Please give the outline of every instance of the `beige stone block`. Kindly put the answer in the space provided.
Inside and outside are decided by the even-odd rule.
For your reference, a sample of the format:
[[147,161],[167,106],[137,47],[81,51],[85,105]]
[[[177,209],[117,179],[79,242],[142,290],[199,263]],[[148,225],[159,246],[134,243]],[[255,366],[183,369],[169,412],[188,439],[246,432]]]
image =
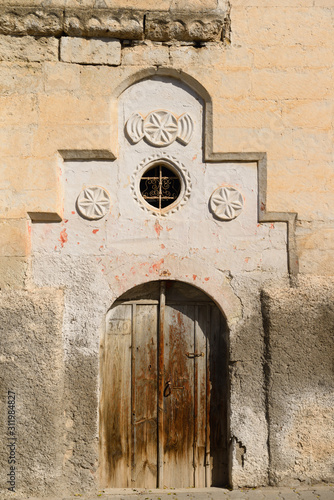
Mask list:
[[[229,98],[239,99],[249,96],[251,89],[250,72],[246,70],[242,71],[235,71],[227,72],[213,68],[209,68],[200,75],[200,82],[212,96],[217,95],[217,91],[219,88],[219,97],[228,99]],[[197,79],[199,76],[197,70],[196,72]]]
[[[278,3],[277,0],[235,0],[233,3],[233,8],[237,8],[243,7],[241,8],[254,7],[273,7],[277,9]],[[306,7],[310,6],[310,7],[314,5],[314,0],[282,0],[279,4],[282,7],[290,7],[294,8],[299,7]]]
[[233,29],[231,29],[231,39],[232,45],[240,46],[244,47],[248,47],[246,40],[249,30],[249,25],[248,12],[247,8],[233,7],[230,14],[231,20],[231,28],[233,25]]
[[0,253],[0,257],[20,257],[25,256],[29,253],[30,249],[30,242],[28,228],[28,223],[26,219],[9,219],[4,221],[0,221],[0,230],[1,238]]
[[43,67],[44,71],[44,88],[46,92],[65,92],[75,91],[80,89],[80,66],[72,64],[68,64],[63,62],[55,63],[50,63],[46,62]]
[[[292,198],[291,194],[295,195],[297,191],[303,192],[324,193],[331,191],[334,174],[334,163],[315,162],[287,159],[286,158],[279,161],[268,161],[268,188],[273,192],[277,191],[286,192],[288,196]],[[318,207],[316,203],[313,208],[315,214]]]
[[26,282],[27,278],[28,268],[28,263],[26,258],[22,257],[0,257],[0,289],[5,290],[11,288],[21,288],[25,287]]
[[149,42],[143,42],[142,44],[132,47],[124,47],[122,51],[122,64],[127,65],[136,66],[145,64],[154,66],[158,65],[160,66],[164,66],[169,64],[169,48],[166,46]]
[[268,153],[268,158],[286,158],[287,150],[292,150],[291,135],[289,131],[281,132],[274,132],[269,128],[256,129],[254,128],[229,128],[226,122],[226,128],[214,128],[214,151],[231,152],[257,152]]
[[259,137],[259,132],[253,129],[241,128],[234,128],[232,129],[227,126],[224,128],[214,128],[213,137],[213,147],[214,151],[220,151],[225,153],[230,152],[265,152],[264,146],[261,137]]
[[32,157],[28,158],[16,157],[11,157],[5,158],[1,161],[1,172],[0,189],[6,189],[14,191],[18,193],[28,190],[45,190],[52,189],[55,185],[60,176],[59,161],[56,157],[52,158],[48,157],[44,158],[38,158]]
[[197,48],[190,46],[182,45],[170,47],[170,57],[174,67],[181,68],[183,69],[189,66],[197,68],[210,66],[216,68],[239,71],[244,69],[248,69],[252,67],[253,58],[253,54],[247,47],[243,47],[236,45],[224,47],[219,43],[212,43],[202,47]]
[[41,95],[39,98],[39,115],[41,123],[63,124],[77,124],[81,125],[95,123],[106,124],[110,123],[111,115],[111,110],[110,97],[102,96],[80,95],[80,96],[68,94],[66,95]]
[[1,95],[13,93],[18,94],[36,93],[43,90],[43,68],[41,64],[37,63],[30,63],[28,64],[20,63],[15,64],[7,62],[0,62],[0,93]]
[[332,126],[332,121],[334,113],[334,101],[322,100],[313,101],[296,99],[296,100],[290,100],[282,102],[282,118],[284,125],[291,128],[296,127],[329,130]]
[[171,61],[174,67],[179,68],[184,68],[189,66],[193,67],[202,64],[205,66],[213,66],[215,58],[212,56],[216,55],[216,60],[217,66],[221,65],[223,61],[223,51],[218,49],[217,44],[209,44],[205,47],[196,48],[190,45],[175,45],[173,44],[170,48],[170,55]]
[[0,35],[0,61],[22,61],[31,62],[54,61],[58,61],[58,47],[59,41],[53,37],[45,37],[37,38],[30,36],[17,37],[5,35]]
[[24,194],[26,198],[25,204],[27,212],[33,221],[60,221],[63,215],[63,203],[61,186],[59,182],[54,185],[53,189],[45,190],[35,190],[25,191]]
[[332,23],[331,13],[329,9],[300,7],[282,7],[277,5],[276,7],[249,7],[247,10],[248,20],[248,30],[243,32],[238,32],[239,40],[243,43],[248,43],[249,46],[263,46],[267,47],[273,45],[282,46],[289,46],[296,45],[317,47],[322,46],[332,47],[333,43],[332,37],[328,37],[328,32]]
[[33,94],[14,94],[9,95],[0,95],[0,126],[5,124],[8,125],[16,125],[24,123],[28,124],[37,123],[38,119],[38,114],[37,97]]
[[257,47],[254,51],[254,67],[260,69],[264,68],[283,69],[298,68],[305,69],[307,68],[311,75],[314,71],[314,78],[316,78],[316,70],[323,68],[332,68],[334,64],[334,52],[327,47],[315,46],[317,47],[294,46],[285,46],[284,49],[280,46],[273,46],[269,47]]
[[121,45],[118,40],[106,39],[89,39],[69,37],[62,37],[60,41],[60,59],[65,62],[83,64],[106,65],[112,65],[116,66],[120,64],[121,60]]
[[312,274],[318,276],[333,276],[334,273],[333,268],[333,250],[322,251],[318,249],[306,250],[299,250],[297,246],[297,250],[299,261],[299,272],[302,274]]
[[[135,0],[102,0],[102,7],[117,8],[140,9],[147,10],[156,9],[157,5],[156,0],[140,0],[136,2]],[[68,8],[73,7],[79,6],[83,8],[93,7],[97,7],[96,0],[84,0],[79,2],[78,0],[70,0],[67,5]],[[170,8],[172,0],[160,0],[158,6],[158,10],[166,11]]]
[[[229,70],[234,70],[239,71],[245,69],[253,68],[253,63],[254,55],[253,51],[248,48],[250,47],[244,47],[237,44],[233,44],[225,47],[224,54],[223,68],[227,68]],[[222,47],[220,45],[219,50],[222,51]],[[216,64],[214,59],[213,63]]]
[[[111,95],[115,87],[121,80],[120,76],[123,72],[121,67],[95,66],[81,66],[80,69],[80,90],[84,93],[96,95]],[[129,68],[128,71],[134,71]],[[76,68],[80,67],[75,66]]]
[[285,189],[281,191],[277,189],[271,189],[271,185],[268,185],[268,198],[267,209],[270,211],[279,211],[298,212],[298,219],[303,219],[311,221],[316,220],[327,220],[329,212],[328,209],[329,206],[334,206],[334,193],[326,191],[325,192],[313,191],[311,189],[301,191],[296,181],[293,185],[295,189],[290,188],[289,192]]
[[277,71],[259,70],[252,73],[250,77],[252,82],[252,93],[255,98],[260,99],[318,99],[325,98],[332,93],[332,76],[330,72],[326,71],[318,71],[314,77],[307,71],[300,72],[286,71]]
[[73,150],[108,149],[111,143],[110,128],[106,125],[95,124],[77,125],[64,125],[59,127],[56,124],[52,125],[40,126],[36,132],[33,139],[33,154],[38,157],[43,156],[52,155],[59,150]]
[[189,0],[172,0],[171,5],[171,9],[185,11],[204,11],[217,8],[217,0],[192,0],[190,3]]
[[325,7],[325,8],[330,7],[328,8],[333,8],[333,1],[331,0],[314,0],[314,6]]
[[327,161],[334,161],[333,133],[328,131],[320,131],[322,130],[314,131],[298,129],[292,131],[292,154],[294,159],[309,160],[317,163]]
[[52,189],[29,189],[18,192],[10,190],[0,190],[0,208],[1,216],[7,220],[12,219],[27,218],[27,214],[34,220],[58,221],[61,219],[63,211],[63,204],[61,194],[61,187],[60,183],[55,183]]
[[7,127],[0,126],[0,158],[2,158],[16,154],[23,156],[30,156],[32,148],[32,143],[34,131],[34,126],[14,126],[12,125]]
[[[303,252],[305,250],[334,250],[334,231],[333,227],[327,225],[324,227],[317,228],[313,226],[312,228],[312,232],[307,234],[300,234],[300,231],[298,231],[296,237],[296,241],[298,246],[299,252]],[[334,268],[333,271],[334,274]]]
[[2,219],[14,219],[27,218],[27,205],[29,202],[29,197],[27,193],[23,191],[21,192],[16,192],[12,190],[8,189],[0,189],[0,211]]
[[219,128],[230,127],[255,128],[270,128],[274,134],[281,133],[284,127],[281,115],[281,105],[276,101],[257,101],[248,98],[239,100],[229,99],[216,99],[214,102],[213,112],[214,118],[214,125]]

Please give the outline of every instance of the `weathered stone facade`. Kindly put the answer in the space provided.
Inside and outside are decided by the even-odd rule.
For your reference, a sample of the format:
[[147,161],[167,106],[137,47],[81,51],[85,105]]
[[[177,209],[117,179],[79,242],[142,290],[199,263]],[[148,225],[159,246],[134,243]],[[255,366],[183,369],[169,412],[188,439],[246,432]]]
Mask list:
[[[156,281],[182,282],[200,289],[220,308],[229,330],[225,360],[229,367],[228,422],[229,463],[227,469],[230,486],[290,485],[333,481],[333,248],[333,125],[334,9],[331,1],[223,0],[163,0],[159,2],[122,0],[5,0],[0,8],[0,146],[1,184],[0,259],[1,369],[1,496],[13,497],[7,475],[14,470],[16,496],[21,497],[97,492],[103,487],[99,443],[99,408],[103,382],[100,365],[105,343],[107,313],[118,298],[139,285]],[[151,167],[162,165],[180,180],[180,193],[167,210],[152,208],[143,190],[142,177]],[[10,444],[15,442],[15,470],[10,465]],[[15,411],[9,406],[8,391],[15,394]],[[16,430],[10,436],[9,421]]]

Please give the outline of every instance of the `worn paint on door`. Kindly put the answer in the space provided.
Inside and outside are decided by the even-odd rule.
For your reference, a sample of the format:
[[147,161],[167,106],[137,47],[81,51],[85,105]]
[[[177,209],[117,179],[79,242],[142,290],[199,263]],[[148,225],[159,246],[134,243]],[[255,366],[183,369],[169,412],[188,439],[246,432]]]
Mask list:
[[228,402],[227,331],[224,319],[217,307],[207,296],[188,285],[165,282],[147,288],[139,287],[138,294],[130,294],[120,299],[108,313],[106,333],[102,346],[101,369],[100,439],[101,445],[101,476],[103,487],[189,487],[222,486],[228,484],[227,408]]

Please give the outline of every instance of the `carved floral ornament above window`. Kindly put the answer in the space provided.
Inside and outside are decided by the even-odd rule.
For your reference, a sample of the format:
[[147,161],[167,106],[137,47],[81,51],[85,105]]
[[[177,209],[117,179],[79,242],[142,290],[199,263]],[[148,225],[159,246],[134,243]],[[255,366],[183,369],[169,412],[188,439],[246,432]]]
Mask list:
[[144,139],[151,145],[159,147],[164,147],[170,145],[176,140],[185,145],[189,143],[192,137],[194,129],[194,124],[191,116],[187,113],[182,114],[179,118],[172,113],[165,110],[156,110],[151,112],[145,117],[138,113],[132,114],[126,124],[126,131],[129,138],[134,144]]

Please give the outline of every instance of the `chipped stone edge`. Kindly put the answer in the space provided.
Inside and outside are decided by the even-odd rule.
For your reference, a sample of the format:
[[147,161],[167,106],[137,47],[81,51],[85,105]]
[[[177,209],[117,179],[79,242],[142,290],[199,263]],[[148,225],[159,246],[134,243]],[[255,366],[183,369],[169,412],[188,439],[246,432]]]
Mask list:
[[0,10],[0,34],[9,35],[61,36],[66,35],[80,37],[108,37],[129,40],[141,40],[145,39],[164,42],[169,41],[190,41],[197,42],[220,41],[225,41],[226,26],[229,22],[229,14],[225,9],[205,10],[192,13],[188,11],[172,11],[168,12],[136,10],[132,9],[92,8],[50,8],[31,6],[2,6]]

